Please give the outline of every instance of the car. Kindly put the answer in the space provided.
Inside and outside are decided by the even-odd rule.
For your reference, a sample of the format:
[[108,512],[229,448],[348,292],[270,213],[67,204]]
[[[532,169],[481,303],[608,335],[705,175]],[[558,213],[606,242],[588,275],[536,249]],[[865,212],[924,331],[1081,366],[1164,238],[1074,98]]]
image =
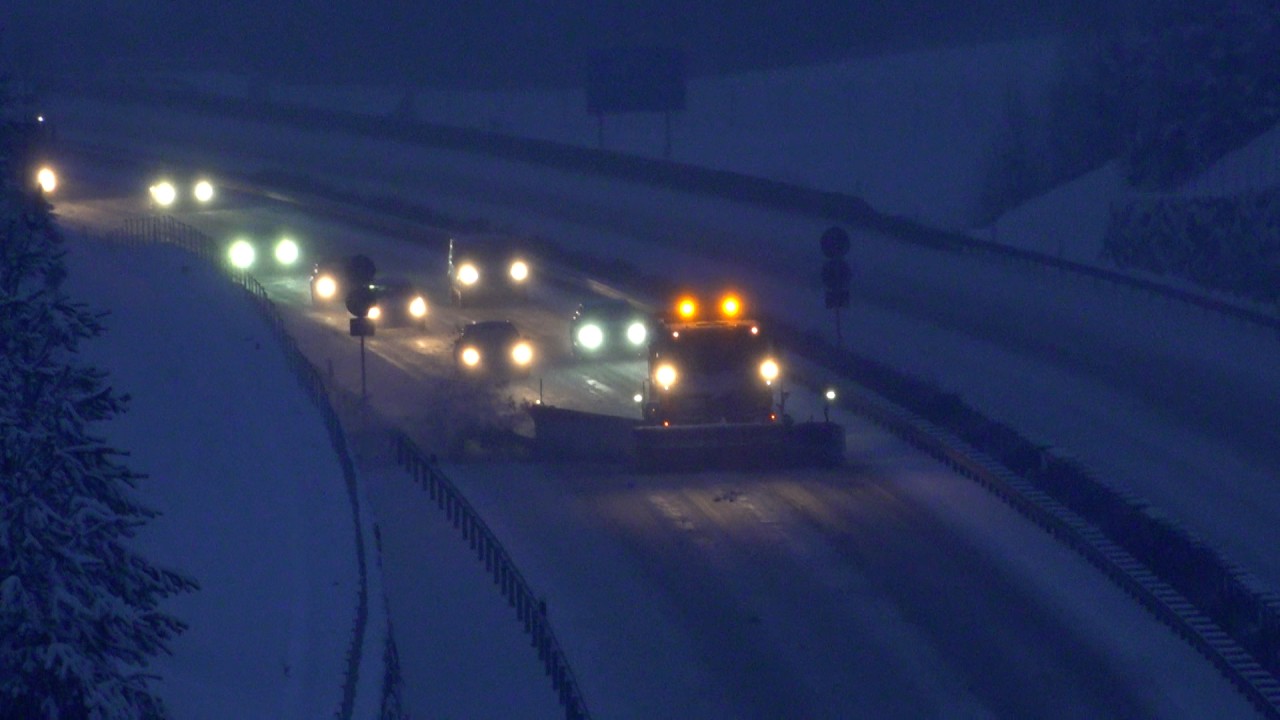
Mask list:
[[582,303],[578,306],[570,322],[570,341],[574,356],[578,358],[614,357],[634,355],[639,356],[645,352],[651,332],[651,323],[646,313],[624,300],[618,299],[600,299]]
[[352,286],[361,282],[372,286],[375,273],[372,261],[366,256],[361,255],[345,256],[334,255],[323,258],[314,264],[310,280],[310,294],[313,305],[343,303]]
[[450,286],[450,300],[459,307],[482,298],[508,299],[522,296],[531,281],[531,264],[527,254],[514,237],[500,235],[472,235],[453,237],[449,239],[447,273]]
[[151,207],[163,211],[178,209],[202,209],[212,205],[216,195],[215,185],[209,177],[196,175],[180,179],[176,173],[162,172],[148,188]]
[[474,321],[462,327],[454,346],[455,363],[460,373],[477,376],[508,376],[529,374],[534,358],[533,344],[523,336],[513,322],[505,320]]
[[284,234],[276,237],[262,236],[238,235],[233,237],[227,246],[227,259],[233,268],[240,271],[252,271],[256,273],[290,273],[300,262],[301,250],[296,240]]
[[368,316],[379,327],[415,327],[425,330],[428,311],[426,295],[415,283],[403,278],[376,279],[371,285],[376,303],[370,308]]

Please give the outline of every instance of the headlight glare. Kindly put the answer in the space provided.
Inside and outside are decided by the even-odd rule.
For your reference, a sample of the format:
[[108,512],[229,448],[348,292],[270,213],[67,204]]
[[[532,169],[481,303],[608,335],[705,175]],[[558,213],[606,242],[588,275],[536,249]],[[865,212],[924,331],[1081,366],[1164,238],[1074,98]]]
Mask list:
[[780,369],[776,361],[772,359],[766,359],[761,364],[759,369],[761,377],[767,382],[770,383],[778,377]]
[[518,365],[523,366],[527,365],[532,361],[533,353],[532,346],[527,342],[519,342],[512,348],[512,359]]
[[160,181],[149,188],[150,195],[156,203],[163,207],[167,207],[173,204],[176,199],[176,190],[172,183],[165,181]]
[[377,320],[381,317],[382,313],[380,306],[374,305],[369,308],[367,317],[371,320]]
[[39,169],[36,176],[37,183],[43,192],[47,194],[51,193],[57,188],[57,178],[55,172],[50,168],[46,166]]
[[603,343],[604,338],[603,333],[600,327],[594,324],[587,324],[580,327],[577,332],[577,342],[583,347],[589,350],[595,350],[600,348]]
[[228,251],[228,256],[229,260],[234,267],[240,270],[245,270],[251,267],[254,263],[256,259],[256,251],[251,243],[242,239],[238,239],[231,244]]
[[676,382],[677,378],[677,373],[675,367],[670,364],[664,364],[659,366],[654,370],[653,380],[664,388],[668,388]]
[[479,272],[477,267],[467,262],[459,267],[457,273],[457,279],[464,285],[472,285],[479,281]]
[[212,200],[214,196],[214,187],[210,181],[203,179],[194,184],[193,195],[196,200],[201,203],[206,203]]
[[278,263],[282,265],[291,265],[298,260],[300,253],[299,247],[296,242],[289,238],[282,238],[276,245],[274,249],[274,256]]
[[464,365],[471,367],[475,367],[480,362],[481,356],[479,350],[474,347],[469,346],[462,349],[460,357]]
[[529,266],[523,261],[518,260],[513,262],[509,270],[511,278],[517,282],[523,282],[528,278],[529,272]]
[[412,316],[416,318],[423,318],[427,313],[427,305],[425,299],[419,296],[414,298],[409,305],[409,311]]
[[322,275],[315,281],[315,291],[318,296],[325,299],[330,299],[336,294],[337,288],[337,284],[335,279],[328,275]]
[[627,327],[626,336],[629,342],[633,345],[638,346],[644,344],[647,338],[647,328],[643,322],[633,322]]

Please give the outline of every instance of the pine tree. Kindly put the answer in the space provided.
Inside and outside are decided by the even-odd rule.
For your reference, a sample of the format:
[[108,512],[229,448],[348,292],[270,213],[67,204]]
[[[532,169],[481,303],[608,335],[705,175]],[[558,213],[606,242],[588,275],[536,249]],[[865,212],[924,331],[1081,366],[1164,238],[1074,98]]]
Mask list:
[[139,476],[123,465],[122,454],[91,433],[91,427],[124,411],[126,399],[106,385],[104,372],[77,362],[78,343],[102,333],[100,318],[70,299],[61,287],[66,273],[58,234],[45,201],[24,181],[26,173],[14,167],[14,152],[0,153],[0,718],[154,718],[166,716],[163,702],[152,692],[147,663],[185,626],[157,609],[162,598],[197,587],[188,577],[154,567],[125,544],[155,513],[133,498]]

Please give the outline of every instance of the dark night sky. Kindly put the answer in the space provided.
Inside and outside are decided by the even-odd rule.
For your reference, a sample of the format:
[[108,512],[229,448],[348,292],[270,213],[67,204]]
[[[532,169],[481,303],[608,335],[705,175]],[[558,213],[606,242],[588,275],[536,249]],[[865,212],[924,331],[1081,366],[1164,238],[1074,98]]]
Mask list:
[[941,43],[1018,37],[1068,25],[1079,27],[1106,5],[1100,0],[901,0],[774,0],[766,4],[727,0],[689,0],[673,3],[644,0],[479,0],[446,2],[302,0],[279,2],[256,0],[118,0],[45,0],[41,2],[13,2],[3,15],[3,45],[10,65],[76,73],[104,67],[128,73],[140,68],[185,67],[260,73],[272,79],[494,86],[581,84],[584,58],[596,46],[663,44],[683,48],[693,74],[780,65]]

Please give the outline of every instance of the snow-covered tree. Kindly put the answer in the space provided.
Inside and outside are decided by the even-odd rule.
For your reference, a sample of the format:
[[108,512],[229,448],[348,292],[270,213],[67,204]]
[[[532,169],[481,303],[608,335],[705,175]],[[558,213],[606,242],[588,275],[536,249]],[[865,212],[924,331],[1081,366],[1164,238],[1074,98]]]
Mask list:
[[0,719],[154,718],[166,715],[164,705],[152,690],[148,664],[184,626],[157,608],[164,597],[196,588],[192,579],[153,566],[128,546],[128,539],[155,514],[133,497],[139,476],[122,464],[122,454],[93,434],[94,425],[121,413],[126,399],[107,385],[104,373],[77,360],[78,343],[102,332],[98,316],[71,300],[61,287],[65,276],[60,237],[46,203],[29,184],[25,168],[17,167],[12,141],[0,153]]

